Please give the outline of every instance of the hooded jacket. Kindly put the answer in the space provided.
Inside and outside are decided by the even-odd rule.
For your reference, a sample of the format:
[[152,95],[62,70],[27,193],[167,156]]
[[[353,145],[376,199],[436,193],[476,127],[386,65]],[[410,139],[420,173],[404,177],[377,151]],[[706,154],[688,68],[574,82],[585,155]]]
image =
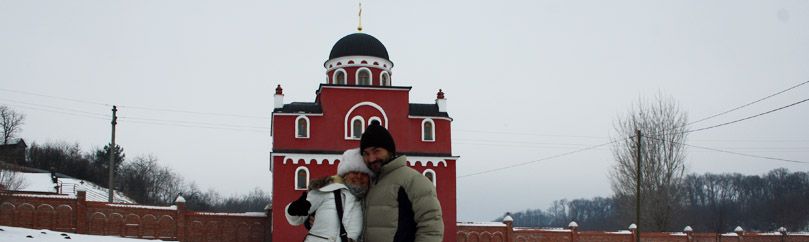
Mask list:
[[[330,177],[321,181],[312,181],[306,200],[310,202],[311,206],[308,212],[310,214],[315,213],[315,222],[309,232],[304,241],[307,242],[332,241],[340,241],[339,233],[340,229],[333,191],[340,190],[343,201],[343,224],[346,230],[348,238],[357,241],[362,231],[362,208],[361,201],[356,198],[341,181],[338,177]],[[289,223],[296,226],[304,223],[308,218],[308,216],[295,216],[285,212],[286,217]],[[283,211],[288,211],[289,205],[287,205]]]
[[433,183],[416,170],[406,166],[406,156],[399,156],[383,166],[381,171],[377,178],[373,181],[366,197],[365,229],[364,234],[365,242],[407,242],[411,241],[424,242],[439,242],[443,240],[444,227],[441,209]]

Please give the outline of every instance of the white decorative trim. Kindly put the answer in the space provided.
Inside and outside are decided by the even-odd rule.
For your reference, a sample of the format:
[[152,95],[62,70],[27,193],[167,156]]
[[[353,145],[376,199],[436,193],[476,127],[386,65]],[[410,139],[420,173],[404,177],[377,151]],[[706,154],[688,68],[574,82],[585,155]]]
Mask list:
[[431,173],[433,178],[432,180],[432,184],[435,186],[436,186],[437,176],[436,178],[437,173],[434,170],[430,169],[424,169],[426,170],[422,173],[425,177],[427,174],[427,173]]
[[298,112],[300,113],[273,113],[273,116],[323,116],[323,114],[321,113],[304,113]]
[[351,128],[351,123],[349,121],[349,115],[357,108],[361,106],[370,106],[375,108],[381,112],[383,116],[383,123],[386,129],[388,128],[388,119],[386,114],[382,107],[372,102],[364,101],[366,102],[361,102],[356,104],[351,108],[348,111],[345,116],[344,123],[344,135],[346,140],[355,140],[349,135],[353,133],[351,131],[350,133],[352,126]]
[[[349,125],[350,125],[349,136],[348,134],[349,139],[355,140],[359,140],[364,132],[365,127],[365,121],[362,117],[362,116],[357,115],[352,118]],[[360,132],[359,136],[355,136],[354,131],[355,131],[354,126],[356,120],[360,121]]]
[[379,117],[375,116],[371,116],[373,117],[369,118],[368,125],[371,125],[375,119],[377,121],[381,124],[380,125],[382,124],[382,120]]
[[417,165],[428,166],[439,167],[439,165],[442,165],[443,167],[447,167],[447,163],[446,160],[449,159],[457,159],[457,157],[432,157],[412,156],[407,156],[408,162],[407,160],[408,165],[413,166]]
[[[273,157],[285,157],[281,164],[293,164],[297,165],[302,163],[308,165],[312,164],[311,160],[315,160],[317,165],[322,165],[324,160],[330,165],[335,165],[336,161],[342,159],[342,156],[339,154],[311,154],[289,153],[273,153]],[[300,162],[301,159],[305,162]]]
[[[382,71],[379,78],[380,84],[379,86],[391,86],[391,75],[386,71]],[[387,83],[383,83],[384,80],[385,82],[385,77],[384,79],[385,74],[387,74]]]
[[[436,127],[435,122],[430,118],[426,118],[422,120],[420,132],[421,140],[423,142],[436,142],[437,138],[435,135]],[[425,125],[426,123],[430,123],[432,127],[431,130],[431,135],[432,139],[430,140],[424,139],[426,138],[424,134]]]
[[328,86],[324,86],[320,88],[326,88],[347,89],[360,89],[360,88],[364,90],[376,90],[397,91],[408,91],[411,90],[407,87],[395,87],[391,86],[390,88],[386,88],[375,86]]
[[[355,71],[355,85],[358,86],[373,86],[373,81],[374,79],[372,73],[370,69],[366,67],[361,67]],[[360,84],[360,78],[359,74],[364,71],[367,71],[369,80],[367,85],[364,85]]]
[[[294,123],[295,129],[295,138],[300,139],[307,139],[311,136],[310,131],[311,122],[310,121],[305,115],[299,115],[295,120],[295,125]],[[299,127],[298,123],[301,119],[305,120],[306,124],[306,136],[299,136]]]
[[453,121],[453,119],[452,118],[442,117],[423,116],[416,116],[408,115],[408,118],[415,119],[426,119],[424,118],[435,119],[442,120]]
[[[324,67],[327,68],[327,72],[331,71],[335,69],[343,68],[348,67],[366,67],[382,69],[391,73],[391,69],[394,65],[391,61],[382,58],[370,56],[345,56],[328,60],[324,63]],[[346,64],[350,61],[354,61],[354,64]],[[378,63],[378,65],[373,65],[374,61]],[[366,61],[367,64],[362,64],[362,61]],[[338,67],[337,63],[342,63]]]
[[[333,74],[331,82],[330,82],[331,84],[346,85],[348,81],[347,78],[347,72],[342,68],[338,68]],[[344,83],[340,84],[336,83],[337,77],[336,79],[338,71],[339,72],[342,72],[344,76]]]
[[[297,168],[293,174],[293,185],[295,190],[307,190],[309,184],[310,178],[310,172],[308,168],[304,166],[301,166]],[[305,170],[306,174],[306,178],[305,185],[303,188],[298,188],[298,172],[301,170]]]

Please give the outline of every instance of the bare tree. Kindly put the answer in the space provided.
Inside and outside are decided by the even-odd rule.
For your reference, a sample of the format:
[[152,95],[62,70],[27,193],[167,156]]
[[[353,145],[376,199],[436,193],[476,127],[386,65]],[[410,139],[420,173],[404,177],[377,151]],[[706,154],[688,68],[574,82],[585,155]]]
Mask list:
[[13,165],[8,164],[4,162],[0,161],[0,191],[11,191],[18,190],[26,185],[24,180],[22,176],[15,170]]
[[18,132],[21,131],[21,126],[23,123],[24,118],[24,114],[19,113],[5,106],[0,105],[0,125],[2,128],[2,133],[3,143],[1,144],[6,144],[13,139]]
[[612,188],[625,216],[634,218],[637,171],[636,166],[637,142],[634,138],[636,130],[640,130],[642,134],[641,151],[641,212],[642,216],[640,224],[644,228],[660,231],[670,229],[673,218],[680,204],[682,194],[680,190],[685,173],[685,162],[686,150],[684,144],[687,137],[686,129],[687,121],[687,116],[678,106],[674,100],[658,94],[653,100],[640,98],[626,116],[618,118],[615,124],[616,135],[613,139],[617,141],[611,149],[616,163],[613,167],[610,174]]

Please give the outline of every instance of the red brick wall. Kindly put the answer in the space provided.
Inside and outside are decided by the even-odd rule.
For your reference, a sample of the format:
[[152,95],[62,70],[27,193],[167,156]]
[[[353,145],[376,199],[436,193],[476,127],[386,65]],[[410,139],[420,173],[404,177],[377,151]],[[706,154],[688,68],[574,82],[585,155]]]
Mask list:
[[[564,229],[513,228],[509,222],[500,224],[496,223],[476,224],[458,223],[457,242],[494,242],[498,241],[507,242],[635,242],[635,232],[626,231],[614,232],[578,231],[574,228]],[[809,234],[793,234],[783,235],[776,233],[753,233],[749,232],[718,234],[714,233],[652,232],[645,232],[640,234],[642,242],[771,242],[809,242]]]
[[137,238],[155,238],[185,242],[198,241],[270,241],[270,221],[265,213],[204,213],[185,210],[185,202],[179,202],[174,206],[144,206],[128,204],[96,202],[87,202],[85,192],[79,192],[78,196],[31,194],[5,194],[0,201],[0,225],[38,229],[45,229],[85,234],[108,235]]

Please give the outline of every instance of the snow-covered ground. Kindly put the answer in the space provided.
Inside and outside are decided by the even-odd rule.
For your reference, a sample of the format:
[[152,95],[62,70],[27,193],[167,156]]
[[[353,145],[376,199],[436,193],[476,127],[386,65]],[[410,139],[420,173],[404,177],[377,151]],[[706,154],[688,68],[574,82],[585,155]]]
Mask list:
[[152,240],[138,239],[124,238],[112,236],[106,236],[90,235],[69,233],[47,230],[39,230],[22,228],[16,227],[0,226],[0,241],[5,242],[53,242],[57,241],[62,242],[67,241],[90,242],[135,242],[154,241]]
[[[87,200],[105,202],[108,200],[108,190],[93,183],[83,180],[71,178],[58,178],[60,193],[75,196],[78,190],[85,190],[87,195]],[[55,185],[52,181],[49,173],[18,173],[23,180],[23,187],[18,190],[20,191],[43,192],[57,192]],[[120,193],[116,192],[115,191],[114,198],[115,203],[135,203],[133,200]]]

